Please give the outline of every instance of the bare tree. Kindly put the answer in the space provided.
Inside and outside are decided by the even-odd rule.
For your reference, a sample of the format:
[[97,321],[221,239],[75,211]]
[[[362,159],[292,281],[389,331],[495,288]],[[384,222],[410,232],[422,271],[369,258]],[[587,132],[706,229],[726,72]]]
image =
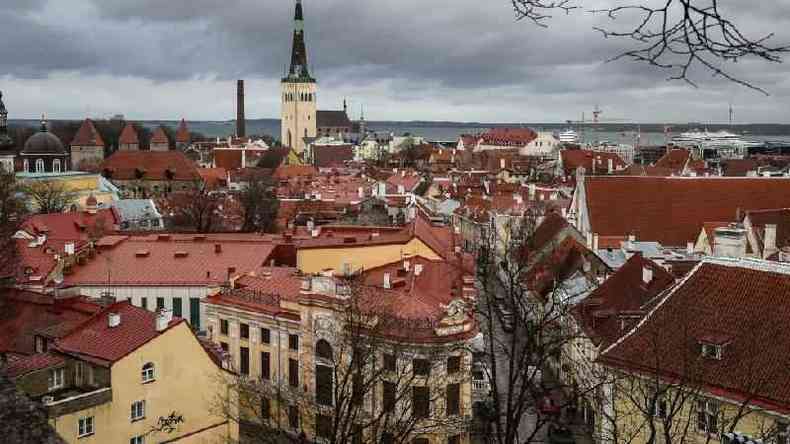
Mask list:
[[16,267],[19,257],[17,240],[12,237],[19,230],[28,212],[24,197],[23,191],[16,181],[13,173],[0,172],[0,248],[4,253],[0,256],[0,276],[5,280],[16,276]]
[[34,181],[26,185],[25,189],[26,193],[32,201],[37,211],[46,214],[63,212],[69,209],[72,205],[76,203],[77,198],[76,193],[66,188],[62,182],[56,180]]
[[276,219],[278,207],[278,202],[273,182],[270,176],[264,176],[258,173],[250,176],[246,185],[239,194],[238,197],[242,210],[242,231],[249,232],[272,232],[276,226]]
[[[594,28],[605,37],[624,40],[632,46],[609,60],[628,59],[670,72],[669,79],[685,81],[692,85],[697,85],[690,77],[691,71],[697,66],[725,79],[766,94],[766,90],[732,74],[723,67],[749,57],[771,63],[781,63],[783,55],[790,51],[790,44],[773,45],[769,43],[774,34],[769,32],[755,37],[749,36],[743,32],[731,13],[723,12],[718,0],[665,0],[657,2],[646,0],[630,0],[608,8],[587,10],[591,13],[604,14],[612,21],[612,26]],[[546,26],[554,11],[569,13],[584,9],[585,0],[511,0],[518,19],[528,19],[540,26]],[[625,20],[625,27],[616,28]]]
[[334,444],[377,442],[399,444],[411,443],[416,436],[434,433],[466,432],[470,406],[463,404],[462,385],[468,382],[469,351],[463,345],[456,348],[443,345],[421,344],[391,337],[396,332],[400,334],[435,325],[429,322],[412,322],[399,318],[376,302],[382,298],[374,288],[361,285],[356,277],[340,283],[342,296],[334,306],[334,316],[322,318],[316,325],[313,359],[302,359],[300,374],[312,376],[313,380],[295,385],[288,381],[250,378],[242,376],[231,378],[229,396],[238,400],[239,410],[233,411],[226,398],[217,399],[216,404],[230,420],[242,424],[243,438],[251,442],[266,444],[283,441],[284,432],[291,427],[280,423],[281,414],[273,412],[273,404],[295,406],[300,413],[299,426],[302,430],[313,430],[319,439]]
[[172,223],[177,227],[182,227],[190,229],[200,233],[209,233],[219,228],[221,221],[220,207],[222,202],[218,195],[211,193],[203,183],[196,183],[189,191],[174,192],[169,195],[169,203],[171,207],[172,217]]

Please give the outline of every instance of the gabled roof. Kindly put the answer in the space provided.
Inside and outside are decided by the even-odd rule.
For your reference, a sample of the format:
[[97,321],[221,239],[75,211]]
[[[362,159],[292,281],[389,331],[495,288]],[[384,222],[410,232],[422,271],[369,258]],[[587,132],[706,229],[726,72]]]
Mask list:
[[[133,306],[127,301],[123,301],[112,304],[85,322],[68,335],[58,341],[56,346],[58,350],[64,353],[101,361],[111,364],[121,359],[167,330],[160,332],[156,330],[156,323],[157,313],[143,308]],[[120,315],[120,325],[113,327],[109,326],[108,318],[111,313]],[[180,318],[173,318],[169,324],[168,329],[184,321]]]
[[316,113],[317,128],[329,127],[336,128],[350,128],[352,124],[345,111],[336,111],[318,110]]
[[59,366],[65,364],[65,359],[61,356],[50,353],[40,353],[32,355],[10,359],[3,372],[10,378],[17,378],[36,371]]
[[345,145],[313,145],[313,151],[314,163],[317,168],[326,168],[338,164],[342,164],[346,161],[354,160],[354,152],[353,147],[350,143]]
[[533,140],[537,138],[537,133],[529,128],[507,128],[500,127],[496,128],[493,128],[484,133],[480,136],[481,144],[492,145],[519,146],[524,146],[528,144]]
[[182,119],[178,127],[175,135],[175,139],[177,143],[189,143],[191,138],[187,125],[184,119]]
[[705,222],[733,220],[739,211],[780,208],[785,207],[790,200],[790,179],[780,178],[660,177],[599,177],[585,177],[586,203],[590,218],[591,232],[604,236],[619,236],[635,234],[639,240],[660,242],[664,246],[684,246],[689,242],[694,242]]
[[317,169],[311,165],[281,165],[273,172],[273,178],[281,180],[299,177],[311,177],[319,175]]
[[120,135],[119,140],[119,144],[125,145],[126,144],[139,144],[139,139],[136,131],[131,123],[127,123],[123,129]]
[[608,173],[609,161],[611,161],[613,171],[624,169],[626,166],[625,162],[615,153],[599,151],[583,150],[573,150],[567,149],[560,152],[563,169],[567,175],[574,174],[578,167],[583,167],[587,173],[591,175]]
[[72,146],[97,146],[104,147],[105,143],[100,134],[96,129],[91,119],[85,119],[80,127],[71,143]]
[[155,144],[169,144],[169,139],[163,127],[159,126],[154,132],[151,138],[150,143]]
[[780,209],[747,211],[746,216],[749,220],[755,232],[760,249],[763,249],[765,240],[765,226],[771,224],[776,225],[776,247],[780,249],[784,247],[790,246],[790,208],[784,208]]
[[78,242],[88,240],[91,230],[101,227],[107,232],[112,231],[119,222],[118,215],[111,209],[101,209],[94,214],[84,211],[61,213],[39,214],[33,215],[24,222],[21,229],[33,236],[46,235],[48,240],[58,240]]
[[682,173],[690,159],[691,155],[689,150],[682,148],[672,148],[656,162],[655,167],[670,169],[674,174],[678,174]]
[[168,180],[167,171],[173,173],[173,180],[182,181],[197,181],[201,179],[196,166],[185,154],[179,151],[117,151],[104,161],[102,165],[102,171],[108,171],[111,180],[133,180],[137,178],[137,169],[144,171],[143,180]]
[[[790,412],[790,387],[787,370],[790,364],[787,351],[790,347],[790,336],[785,333],[790,319],[790,267],[759,260],[707,258],[702,262],[662,299],[638,326],[603,352],[600,359],[604,364],[673,381],[701,380],[705,392],[736,401],[748,400],[750,404],[786,413]],[[702,342],[721,346],[721,359],[709,359],[701,356]]]
[[[578,323],[589,338],[597,345],[605,347],[613,343],[634,326],[646,313],[646,305],[676,282],[672,275],[654,262],[644,258],[639,254],[635,254],[621,267],[581,302],[573,307],[572,312]],[[646,284],[643,273],[648,268],[652,274],[652,279]],[[626,329],[623,330],[622,317],[626,318]]]

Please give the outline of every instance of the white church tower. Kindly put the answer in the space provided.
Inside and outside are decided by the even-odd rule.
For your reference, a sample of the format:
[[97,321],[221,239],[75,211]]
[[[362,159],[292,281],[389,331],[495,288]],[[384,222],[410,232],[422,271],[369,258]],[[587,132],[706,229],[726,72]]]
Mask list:
[[301,155],[305,149],[304,137],[316,138],[317,132],[316,114],[317,116],[316,95],[317,85],[315,79],[311,77],[308,70],[307,57],[304,35],[304,25],[303,12],[301,0],[296,0],[292,53],[290,69],[286,76],[282,79],[281,116],[281,140],[283,145],[291,148]]

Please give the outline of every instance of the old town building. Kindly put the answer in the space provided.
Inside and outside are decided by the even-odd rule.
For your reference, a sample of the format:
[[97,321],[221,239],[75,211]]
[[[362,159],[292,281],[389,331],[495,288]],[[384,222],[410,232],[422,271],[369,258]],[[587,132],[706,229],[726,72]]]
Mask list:
[[85,119],[76,134],[70,145],[71,155],[71,162],[75,170],[80,170],[83,164],[86,166],[98,166],[103,160],[106,146],[104,141],[91,119]]

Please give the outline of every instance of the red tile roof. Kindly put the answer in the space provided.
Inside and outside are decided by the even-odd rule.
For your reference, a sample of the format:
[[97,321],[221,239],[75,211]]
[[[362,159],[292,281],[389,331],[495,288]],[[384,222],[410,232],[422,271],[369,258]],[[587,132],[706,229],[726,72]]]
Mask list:
[[727,177],[746,177],[750,171],[757,171],[759,165],[757,161],[753,159],[731,159],[722,162],[723,175]]
[[136,131],[131,123],[127,123],[120,135],[119,140],[119,144],[125,145],[126,144],[139,144],[138,136]]
[[583,167],[588,175],[607,174],[609,170],[609,160],[611,160],[613,165],[613,171],[617,171],[625,168],[626,164],[616,153],[585,150],[568,150],[568,149],[560,151],[562,166],[566,176],[573,176],[578,168]]
[[61,356],[49,353],[40,353],[38,354],[10,359],[4,369],[4,373],[11,378],[16,378],[25,375],[29,373],[48,368],[61,366],[65,364],[65,359]]
[[746,216],[750,222],[754,230],[757,241],[761,249],[764,248],[765,234],[765,226],[771,224],[776,225],[776,246],[779,250],[784,247],[790,246],[790,208],[783,208],[781,209],[747,211]]
[[167,171],[173,172],[173,180],[180,181],[197,181],[201,179],[196,166],[185,154],[179,151],[117,151],[103,162],[102,170],[110,173],[111,180],[133,180],[137,178],[136,173],[138,169],[144,171],[143,180],[168,180]]
[[735,178],[627,177],[585,177],[586,202],[590,217],[591,231],[602,236],[621,236],[633,233],[641,240],[659,242],[666,246],[685,246],[687,242],[694,242],[706,221],[733,220],[738,211],[779,208],[785,207],[790,200],[790,179],[778,178]]
[[44,214],[35,214],[24,222],[21,229],[33,236],[46,235],[48,240],[58,240],[78,242],[88,240],[93,230],[103,227],[105,234],[115,230],[119,221],[118,215],[111,208],[98,210],[95,215],[85,211]]
[[285,180],[297,177],[313,177],[318,175],[318,171],[311,165],[281,165],[274,171],[273,177],[279,180]]
[[91,119],[85,119],[80,127],[71,143],[72,146],[97,146],[104,147],[105,144],[100,134],[96,129]]
[[[156,321],[157,313],[143,308],[133,306],[127,301],[122,301],[109,306],[86,321],[71,333],[57,342],[57,349],[63,353],[96,359],[110,364],[119,360],[164,332],[156,331]],[[111,312],[120,315],[120,324],[114,328],[109,326],[108,317]],[[185,320],[179,318],[173,318],[167,328],[171,328]]]
[[670,150],[665,154],[656,162],[655,167],[671,170],[674,174],[678,175],[682,173],[690,159],[691,155],[689,150],[682,148],[675,148]]
[[236,239],[231,234],[227,240],[221,235],[194,235],[190,237],[161,234],[159,235],[130,237],[114,242],[112,246],[100,249],[96,257],[81,266],[75,266],[71,275],[66,276],[65,284],[70,286],[91,285],[107,285],[108,281],[114,285],[149,286],[161,285],[174,286],[198,286],[215,285],[228,280],[228,271],[231,267],[239,274],[255,270],[265,264],[276,245],[266,238],[239,235]]
[[[789,365],[787,351],[790,347],[790,336],[786,334],[786,326],[790,321],[790,267],[754,260],[706,259],[664,297],[637,327],[605,351],[599,359],[605,364],[673,381],[702,380],[706,392],[739,402],[748,400],[750,404],[786,413],[790,412],[790,387],[787,370]],[[713,338],[728,338],[722,348],[721,359],[702,358],[700,344]]]
[[328,145],[324,146],[320,145],[313,145],[314,166],[318,168],[326,168],[338,164],[342,164],[347,161],[350,161],[354,159],[354,152],[353,147],[350,143],[346,145]]
[[386,181],[386,190],[387,194],[395,194],[399,193],[399,186],[403,186],[404,192],[409,193],[414,191],[421,182],[421,177],[417,174],[406,170],[405,175],[400,172],[389,177]]
[[200,175],[203,181],[209,189],[215,189],[227,186],[227,171],[223,168],[198,168],[198,172]]
[[178,127],[175,135],[175,139],[177,143],[189,143],[191,137],[186,123],[184,119],[182,119]]
[[[612,344],[634,326],[646,313],[645,305],[673,285],[675,281],[674,276],[652,261],[645,259],[639,254],[635,254],[611,276],[581,302],[573,307],[573,315],[587,336],[597,345],[605,347]],[[643,281],[643,271],[646,267],[652,271],[652,278],[648,284]],[[627,328],[623,329],[621,316],[627,317]]]
[[524,146],[528,144],[532,141],[537,138],[537,133],[528,128],[492,128],[480,136],[482,140],[481,143],[488,145],[515,146]]
[[232,149],[213,149],[214,163],[218,168],[223,168],[227,170],[237,169],[242,167],[242,150]]
[[154,132],[149,143],[154,144],[169,144],[169,140],[167,135],[163,127],[159,126]]

